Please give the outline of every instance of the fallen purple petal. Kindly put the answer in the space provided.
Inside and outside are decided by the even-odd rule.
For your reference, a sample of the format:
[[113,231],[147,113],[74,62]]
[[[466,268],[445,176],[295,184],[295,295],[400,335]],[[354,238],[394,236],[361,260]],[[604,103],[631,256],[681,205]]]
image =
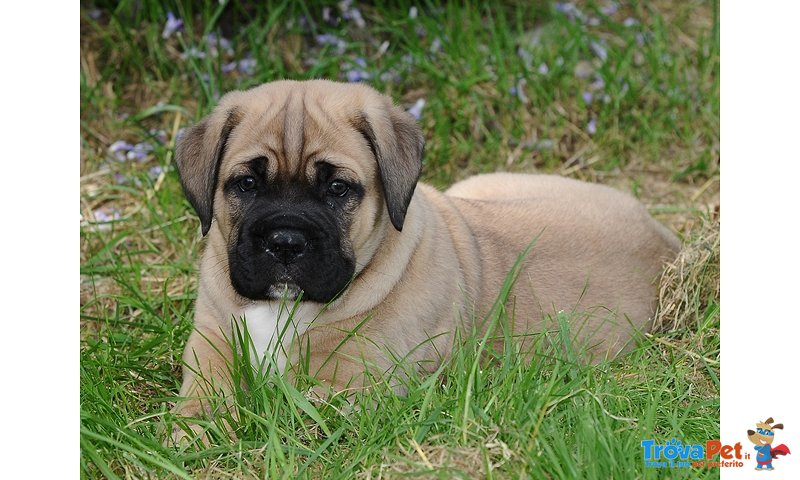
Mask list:
[[133,144],[120,140],[113,143],[109,146],[108,151],[113,158],[120,162],[125,161],[127,153],[133,148]]
[[181,140],[187,129],[187,127],[182,127],[176,132],[175,139],[176,142]]
[[411,6],[413,7],[410,7],[408,15],[410,19],[416,19],[418,15],[418,10],[416,6]]
[[597,131],[597,123],[595,118],[591,118],[587,125],[587,131],[590,135],[594,135]]
[[161,129],[152,129],[148,130],[148,135],[149,135],[156,138],[159,142],[163,144],[166,143],[167,139],[167,134],[165,130]]
[[628,17],[623,20],[623,25],[626,27],[631,27],[636,25],[640,22],[632,17]]
[[593,95],[592,93],[588,91],[584,91],[582,94],[582,98],[585,104],[587,105],[591,104],[593,99]]
[[166,39],[173,35],[174,33],[183,29],[184,23],[182,19],[175,17],[172,12],[167,12],[167,19],[166,23],[162,32],[162,38]]
[[418,122],[421,118],[423,109],[427,101],[423,98],[419,98],[415,103],[415,104],[408,109],[407,112],[414,117]]
[[233,61],[235,62],[231,62],[223,64],[221,68],[222,73],[230,73],[237,69],[238,65],[238,62]]
[[115,183],[122,185],[127,183],[127,177],[124,175],[120,173],[114,173],[113,176]]
[[110,145],[108,149],[110,153],[115,153],[119,151],[126,151],[132,149],[133,145],[127,142],[122,140],[118,140]]
[[605,87],[605,83],[602,77],[597,76],[594,81],[590,84],[590,88],[591,88],[596,91],[603,90]]
[[612,2],[600,8],[600,12],[605,15],[608,16],[614,15],[618,10],[619,6],[616,2]]
[[251,57],[247,57],[242,59],[238,62],[238,71],[244,75],[252,75],[255,73],[257,66],[257,60]]
[[556,2],[554,6],[555,10],[566,15],[568,19],[573,20],[582,20],[584,16],[580,9],[577,8],[573,3],[569,2]]
[[156,180],[164,171],[163,167],[159,166],[154,166],[148,170],[148,176],[149,176],[151,180]]
[[345,52],[347,47],[347,43],[343,40],[332,34],[323,34],[315,36],[315,40],[319,46],[323,46],[327,45],[334,46],[336,50],[336,53],[340,55]]
[[102,11],[99,9],[93,9],[88,12],[89,17],[95,20],[99,19],[102,15]]
[[607,59],[608,55],[606,48],[598,42],[590,42],[590,48],[593,52],[601,61],[605,61]]
[[234,53],[230,40],[219,36],[212,32],[207,35],[205,40],[210,54],[216,57],[223,53],[231,57]]
[[592,26],[598,26],[601,24],[601,20],[599,18],[595,17],[590,17],[586,22],[587,25]]
[[115,208],[104,207],[94,211],[93,213],[96,223],[108,223],[121,218],[120,212]]
[[537,72],[542,75],[547,75],[549,72],[549,68],[547,64],[545,63],[543,63],[539,65]]
[[342,17],[347,20],[350,20],[354,22],[357,28],[361,29],[365,27],[366,23],[362,16],[361,11],[357,8],[351,8],[353,9],[344,10],[342,13]]
[[371,75],[367,72],[362,70],[351,70],[346,72],[345,77],[348,82],[355,83],[370,79]]
[[152,153],[154,149],[153,145],[147,142],[141,142],[133,146],[127,153],[126,158],[129,160],[133,160],[141,162],[145,161],[148,157],[150,153]]

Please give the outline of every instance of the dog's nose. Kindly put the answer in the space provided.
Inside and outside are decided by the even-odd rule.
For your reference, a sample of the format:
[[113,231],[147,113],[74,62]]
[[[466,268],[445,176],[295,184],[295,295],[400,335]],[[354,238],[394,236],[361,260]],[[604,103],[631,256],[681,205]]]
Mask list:
[[298,258],[306,251],[308,244],[307,238],[303,232],[297,229],[281,228],[270,232],[266,238],[266,251],[274,256],[284,264],[290,263]]
[[755,431],[751,430],[747,430],[747,434],[750,436],[754,435],[755,433]]

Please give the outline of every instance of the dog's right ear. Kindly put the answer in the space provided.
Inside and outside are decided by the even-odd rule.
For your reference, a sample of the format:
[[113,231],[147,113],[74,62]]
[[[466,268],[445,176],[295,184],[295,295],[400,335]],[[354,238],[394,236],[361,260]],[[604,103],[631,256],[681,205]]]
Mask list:
[[241,116],[238,110],[234,107],[226,110],[217,109],[198,123],[187,130],[178,142],[176,149],[175,160],[183,189],[190,203],[200,218],[203,237],[207,234],[210,228],[213,216],[213,200],[218,178],[220,164],[225,152],[228,139],[231,132],[239,122]]

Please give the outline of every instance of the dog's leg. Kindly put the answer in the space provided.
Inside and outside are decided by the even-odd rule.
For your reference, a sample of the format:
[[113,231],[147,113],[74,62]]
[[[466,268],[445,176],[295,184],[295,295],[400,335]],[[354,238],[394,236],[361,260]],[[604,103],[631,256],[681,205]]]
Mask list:
[[[235,420],[236,412],[233,406],[233,386],[230,371],[233,352],[229,344],[220,333],[208,328],[199,327],[190,334],[183,356],[183,382],[179,393],[180,399],[171,412],[181,419],[201,419],[212,422],[217,415],[229,413]],[[176,422],[164,443],[169,446],[190,442],[194,439],[208,445],[208,439],[205,426],[199,423],[186,424],[190,431],[186,431]],[[231,438],[236,438],[229,423],[223,418],[223,427]]]

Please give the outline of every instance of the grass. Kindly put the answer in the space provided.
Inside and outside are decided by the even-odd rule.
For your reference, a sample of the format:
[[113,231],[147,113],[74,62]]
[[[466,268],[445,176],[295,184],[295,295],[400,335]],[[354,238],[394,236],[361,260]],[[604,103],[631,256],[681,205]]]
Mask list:
[[[674,437],[686,444],[719,438],[719,39],[718,5],[706,2],[622,2],[611,16],[600,12],[606,3],[580,3],[585,20],[574,19],[547,3],[507,2],[492,8],[443,2],[420,5],[416,19],[409,16],[410,4],[358,5],[366,25],[360,29],[353,19],[325,22],[322,9],[327,5],[333,18],[343,16],[335,3],[279,2],[244,4],[209,2],[162,3],[144,0],[85,4],[81,13],[81,476],[88,478],[355,478],[398,478],[631,478],[719,476],[717,470],[645,469],[640,442],[651,437],[660,443]],[[355,400],[362,408],[351,412],[341,400],[315,406],[304,399],[303,389],[235,367],[249,378],[250,389],[237,392],[238,442],[217,436],[208,448],[177,450],[162,447],[158,431],[180,386],[180,355],[190,330],[196,287],[196,260],[202,244],[197,220],[183,196],[171,159],[177,131],[210,111],[220,93],[280,78],[343,78],[358,69],[371,76],[368,82],[407,108],[425,98],[421,121],[427,140],[423,180],[442,187],[474,173],[497,170],[552,173],[608,184],[634,194],[685,241],[684,253],[663,281],[656,332],[643,337],[635,351],[609,364],[585,365],[562,353],[563,333],[537,345],[534,363],[512,352],[497,354],[471,335],[437,376],[409,378],[409,393],[401,398],[379,387]],[[140,160],[115,160],[108,147],[118,140],[152,145]],[[185,21],[184,32],[163,40],[161,35],[168,10]],[[254,58],[255,69],[226,73],[229,62]],[[214,45],[204,39],[209,32],[231,40],[230,50]],[[332,34],[342,41],[319,44],[317,35]],[[180,58],[194,46],[205,58]],[[492,364],[479,363],[479,350],[488,355]]]

